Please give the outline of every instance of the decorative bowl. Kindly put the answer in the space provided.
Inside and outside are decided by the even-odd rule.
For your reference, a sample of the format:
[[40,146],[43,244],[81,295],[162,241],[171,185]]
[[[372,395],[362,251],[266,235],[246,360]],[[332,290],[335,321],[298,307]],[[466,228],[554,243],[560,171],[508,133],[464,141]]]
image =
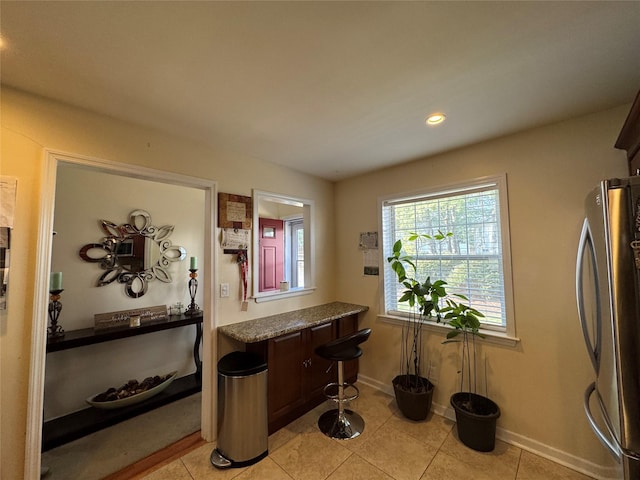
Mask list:
[[158,385],[143,392],[122,399],[107,401],[94,401],[93,399],[100,394],[95,394],[87,398],[86,402],[93,407],[101,409],[115,409],[124,407],[139,403],[150,398],[166,389],[173,381],[176,377],[178,371],[172,371],[167,379]]

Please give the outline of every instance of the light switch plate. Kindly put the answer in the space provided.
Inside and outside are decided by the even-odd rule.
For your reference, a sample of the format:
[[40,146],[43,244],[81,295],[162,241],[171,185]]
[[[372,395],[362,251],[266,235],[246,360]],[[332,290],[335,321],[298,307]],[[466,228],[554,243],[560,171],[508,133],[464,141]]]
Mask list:
[[220,286],[220,297],[222,298],[229,297],[229,284],[227,283],[221,283]]

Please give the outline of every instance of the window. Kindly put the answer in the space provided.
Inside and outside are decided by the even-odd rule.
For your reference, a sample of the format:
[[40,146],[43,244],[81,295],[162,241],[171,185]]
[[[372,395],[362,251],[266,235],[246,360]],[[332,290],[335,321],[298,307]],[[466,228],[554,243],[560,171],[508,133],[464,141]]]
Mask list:
[[[385,313],[391,316],[405,316],[411,311],[408,305],[397,303],[404,289],[399,283],[385,259],[392,254],[392,247],[397,240],[403,240],[403,248],[408,255],[416,257],[418,267],[417,278],[443,279],[448,283],[447,292],[466,295],[469,304],[483,313],[483,329],[502,331],[511,336],[515,334],[513,325],[510,260],[506,179],[505,175],[479,179],[462,184],[381,199],[382,231],[384,264],[383,286]],[[442,241],[421,239],[411,243],[408,238],[412,232],[433,235],[439,232],[454,234]]]
[[291,196],[257,190],[253,190],[253,221],[256,226],[260,224],[260,218],[269,218],[283,221],[284,239],[281,256],[278,264],[284,270],[276,272],[274,282],[289,281],[289,289],[278,288],[267,291],[260,289],[260,277],[262,272],[266,270],[267,264],[259,253],[261,237],[259,228],[253,228],[253,242],[255,257],[253,264],[253,298],[258,303],[313,293],[315,289],[314,278],[315,266],[314,201]]
[[303,218],[302,217],[291,219],[285,221],[285,248],[286,252],[285,259],[285,269],[286,273],[285,278],[289,278],[291,283],[292,288],[304,288],[304,231]]

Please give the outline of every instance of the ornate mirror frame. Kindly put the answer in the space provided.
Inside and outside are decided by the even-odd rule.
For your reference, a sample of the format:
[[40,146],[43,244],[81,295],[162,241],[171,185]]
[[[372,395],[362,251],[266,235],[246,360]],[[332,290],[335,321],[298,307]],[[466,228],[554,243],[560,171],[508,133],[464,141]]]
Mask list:
[[[92,243],[84,245],[79,252],[80,257],[87,262],[98,263],[105,272],[97,279],[96,286],[101,287],[116,281],[125,285],[125,293],[132,298],[142,297],[148,289],[148,282],[157,279],[168,284],[173,280],[168,269],[172,262],[181,261],[186,257],[186,250],[180,246],[173,246],[168,237],[174,232],[174,226],[170,225],[159,227],[152,225],[151,216],[147,211],[138,209],[131,212],[129,216],[129,223],[118,225],[107,220],[99,220],[100,226],[106,234],[101,243]],[[99,256],[90,256],[97,250]]]

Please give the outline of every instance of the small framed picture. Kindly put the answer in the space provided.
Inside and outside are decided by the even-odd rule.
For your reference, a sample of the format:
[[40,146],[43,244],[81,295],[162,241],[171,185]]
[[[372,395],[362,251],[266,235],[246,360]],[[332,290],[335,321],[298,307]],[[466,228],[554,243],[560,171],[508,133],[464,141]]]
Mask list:
[[252,197],[224,193],[220,192],[218,195],[218,227],[223,228],[250,229],[253,217]]

